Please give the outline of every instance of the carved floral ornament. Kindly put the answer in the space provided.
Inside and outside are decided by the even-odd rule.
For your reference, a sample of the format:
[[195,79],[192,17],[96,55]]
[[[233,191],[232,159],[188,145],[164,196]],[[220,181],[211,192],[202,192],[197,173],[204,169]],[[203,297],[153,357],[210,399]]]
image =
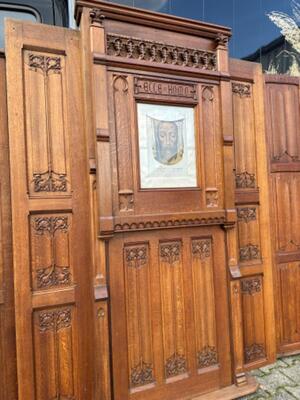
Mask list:
[[29,53],[28,58],[28,64],[30,68],[31,69],[35,71],[40,71],[46,75],[48,75],[50,72],[55,73],[61,73],[62,68],[61,63],[61,58],[57,56],[49,56],[41,54],[31,53]]
[[262,281],[260,277],[253,277],[255,278],[251,278],[245,279],[241,281],[241,285],[242,293],[244,294],[253,295],[256,293],[257,293],[261,292],[262,288]]
[[218,362],[218,355],[215,347],[211,346],[207,346],[197,353],[197,362],[198,368],[206,368],[217,364]]
[[177,263],[180,259],[181,247],[181,243],[177,242],[172,243],[160,244],[160,256],[162,261],[167,263],[171,265],[172,266]]
[[192,48],[186,48],[170,45],[164,43],[117,35],[109,34],[111,35],[107,35],[107,54],[113,56],[147,61],[155,63],[169,64],[197,68],[205,70],[217,70],[217,56],[215,51],[208,51]]
[[125,248],[125,260],[128,267],[133,268],[139,269],[148,263],[148,255],[147,246],[143,245],[145,246],[141,246],[131,247]]
[[134,367],[131,371],[130,382],[131,387],[136,387],[145,385],[154,382],[153,369],[153,365],[149,363],[144,362],[142,358],[141,359],[139,363],[139,364]]
[[238,95],[241,97],[250,97],[251,95],[251,86],[250,84],[238,83],[234,82],[233,84],[232,82],[232,89],[233,93]]
[[166,378],[171,378],[171,377],[183,374],[187,372],[187,363],[186,359],[183,355],[176,352],[173,355],[166,360],[165,368],[165,372]]
[[261,359],[266,357],[266,355],[265,346],[262,344],[257,344],[255,343],[253,344],[245,347],[244,357],[245,355],[245,362],[248,363]]
[[71,322],[72,316],[70,307],[65,309],[61,309],[57,310],[40,312],[39,315],[38,326],[39,324],[40,331],[44,332],[50,330],[57,332],[58,331],[62,329],[68,328],[71,326]]

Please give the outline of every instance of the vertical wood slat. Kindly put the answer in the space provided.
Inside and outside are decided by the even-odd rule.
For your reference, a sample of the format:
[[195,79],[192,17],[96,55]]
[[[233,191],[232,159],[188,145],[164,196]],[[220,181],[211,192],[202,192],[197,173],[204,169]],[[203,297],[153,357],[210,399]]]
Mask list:
[[[93,384],[92,352],[93,340],[92,322],[93,318],[90,237],[90,217],[88,187],[88,169],[86,143],[82,109],[82,89],[78,32],[60,28],[9,20],[6,27],[7,84],[9,119],[9,138],[12,205],[12,216],[17,350],[19,400],[46,400],[50,397],[66,397],[79,400],[92,398]],[[34,101],[34,96],[39,93],[41,98],[38,107]],[[39,284],[39,269],[42,268],[43,284]],[[45,138],[40,145],[39,134]],[[65,272],[69,278],[65,280]]]
[[0,376],[0,400],[15,400],[17,396],[16,346],[15,339],[14,301],[13,274],[11,216],[10,184],[9,163],[8,129],[7,122],[6,88],[5,67],[5,60],[4,55],[0,54],[0,106],[1,110],[0,117],[0,167],[1,171],[0,180],[0,269],[0,362],[3,367]]

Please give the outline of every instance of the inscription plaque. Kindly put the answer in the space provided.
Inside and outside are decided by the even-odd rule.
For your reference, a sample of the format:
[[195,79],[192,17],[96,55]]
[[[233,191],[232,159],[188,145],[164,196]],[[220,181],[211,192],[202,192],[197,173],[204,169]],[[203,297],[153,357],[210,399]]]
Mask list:
[[140,94],[162,96],[167,96],[197,100],[196,86],[192,84],[181,84],[174,82],[169,82],[149,79],[141,78],[135,78],[135,94]]

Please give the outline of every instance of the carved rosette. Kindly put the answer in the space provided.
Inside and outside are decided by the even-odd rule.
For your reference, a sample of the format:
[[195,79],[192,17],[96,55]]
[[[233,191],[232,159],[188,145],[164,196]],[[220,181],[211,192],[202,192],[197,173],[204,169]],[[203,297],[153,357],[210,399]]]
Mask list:
[[250,243],[249,244],[239,249],[240,259],[242,261],[247,261],[256,260],[260,258],[260,250],[258,245],[254,245]]
[[66,309],[47,311],[40,312],[39,315],[38,323],[40,331],[43,332],[50,330],[57,332],[58,331],[62,329],[69,328],[71,325],[71,321],[72,317],[70,308],[66,308]]
[[170,378],[179,375],[183,374],[187,372],[187,362],[184,356],[179,354],[176,351],[171,357],[167,359],[165,366],[165,372],[166,378]]
[[160,257],[162,261],[167,263],[171,265],[172,266],[180,260],[181,246],[182,245],[178,242],[174,243],[170,243],[162,244],[160,246]]
[[251,95],[251,88],[250,84],[238,83],[232,83],[232,89],[233,93],[238,95],[241,97],[250,97]]
[[155,63],[170,64],[175,65],[192,67],[207,70],[217,70],[217,59],[216,52],[212,51],[207,51],[191,48],[185,48],[169,45],[159,42],[149,41],[137,38],[110,34],[112,35],[107,35],[107,53],[112,56],[143,60]]
[[257,277],[255,278],[243,279],[241,282],[242,293],[244,294],[253,295],[256,293],[257,293],[261,292],[262,288],[262,282],[261,278]]
[[54,240],[55,234],[59,231],[63,233],[67,233],[69,228],[68,221],[68,217],[39,217],[34,219],[33,227],[36,235],[46,235],[50,236],[51,243],[51,247],[52,259],[51,265],[44,267],[36,269],[36,280],[38,289],[43,289],[58,286],[65,285],[69,285],[71,282],[71,275],[69,266],[60,266],[56,264],[56,260],[54,248],[55,245]]
[[265,346],[262,344],[258,344],[254,343],[254,344],[245,347],[244,355],[246,364],[247,363],[254,362],[254,361],[265,358],[266,356]]
[[211,346],[207,346],[197,353],[197,362],[198,368],[205,368],[218,364],[218,355],[215,347]]
[[154,382],[153,372],[153,368],[152,364],[148,363],[145,362],[141,359],[139,364],[131,370],[130,383],[131,387],[134,387],[143,386]]
[[257,220],[256,219],[256,208],[254,207],[245,207],[243,208],[238,208],[237,211],[237,216],[239,221],[244,221],[242,222],[248,223],[251,221]]
[[206,239],[203,239],[199,240],[193,240],[192,243],[192,254],[194,257],[199,258],[202,260],[211,256],[211,241]]
[[46,75],[47,75],[51,72],[57,74],[61,73],[62,68],[61,63],[61,59],[60,57],[52,56],[48,56],[40,54],[30,53],[28,56],[28,64],[30,68],[31,69],[35,71],[40,71]]
[[145,246],[135,246],[137,247],[133,247],[127,248],[125,250],[125,259],[127,267],[139,269],[140,268],[147,264],[148,260],[148,256],[147,247]]
[[254,188],[256,187],[256,183],[255,174],[249,173],[247,171],[240,173],[236,174],[236,188],[241,189],[245,189]]

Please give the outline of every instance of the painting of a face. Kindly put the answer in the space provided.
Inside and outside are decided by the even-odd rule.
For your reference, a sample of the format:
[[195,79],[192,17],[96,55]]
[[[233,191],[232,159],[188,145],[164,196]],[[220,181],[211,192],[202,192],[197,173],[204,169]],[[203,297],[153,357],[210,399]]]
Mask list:
[[156,144],[155,159],[161,163],[167,165],[172,165],[178,163],[182,158],[183,153],[183,149],[179,149],[178,143],[179,139],[178,128],[175,122],[171,121],[161,121],[157,124],[157,128],[155,134]]

